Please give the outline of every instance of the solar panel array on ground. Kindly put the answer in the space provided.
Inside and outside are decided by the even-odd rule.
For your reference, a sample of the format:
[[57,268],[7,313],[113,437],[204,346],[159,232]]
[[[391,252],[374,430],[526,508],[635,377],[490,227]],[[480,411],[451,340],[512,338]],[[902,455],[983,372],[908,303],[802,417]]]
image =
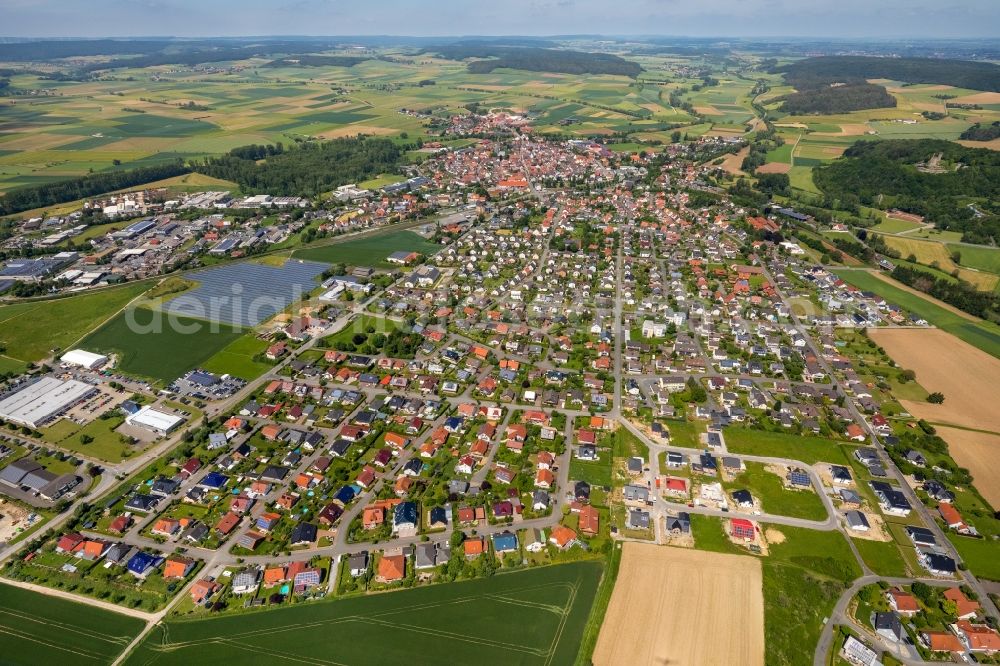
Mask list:
[[280,267],[249,262],[225,266],[187,275],[199,283],[198,287],[168,302],[164,308],[171,313],[245,327],[255,326],[275,315],[299,298],[304,298],[318,285],[317,278],[328,266],[322,263],[290,260]]

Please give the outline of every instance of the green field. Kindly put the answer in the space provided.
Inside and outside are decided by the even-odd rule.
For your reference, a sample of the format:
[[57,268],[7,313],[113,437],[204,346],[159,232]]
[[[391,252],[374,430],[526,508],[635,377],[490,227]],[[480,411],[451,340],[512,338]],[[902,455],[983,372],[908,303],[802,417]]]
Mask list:
[[[40,429],[44,441],[49,442],[69,451],[74,451],[87,456],[113,463],[119,462],[131,453],[132,445],[123,442],[115,431],[125,420],[121,415],[106,419],[98,418],[83,426],[67,419],[60,419],[51,425]],[[82,443],[79,438],[86,434],[93,440],[86,444]]]
[[292,606],[270,611],[197,620],[177,620],[160,623],[127,659],[127,664],[218,664],[242,659],[253,662],[364,663],[461,663],[469,661],[479,664],[573,664],[601,577],[602,563],[592,560],[499,575],[486,579],[431,586],[398,592]]
[[767,513],[823,522],[827,517],[827,511],[822,501],[816,493],[808,489],[796,490],[786,489],[782,480],[778,475],[766,470],[763,463],[747,462],[745,471],[737,476],[732,482],[727,482],[726,487],[730,490],[747,489],[761,504],[762,510]]
[[258,377],[269,370],[272,366],[268,364],[255,361],[254,357],[264,352],[269,345],[268,341],[259,339],[250,332],[239,337],[205,361],[201,367],[205,370],[218,374],[229,374],[249,381]]
[[897,234],[903,232],[912,230],[920,227],[921,225],[917,223],[889,217],[885,217],[880,223],[871,228],[872,230],[892,234]]
[[907,567],[899,548],[894,541],[884,542],[874,541],[866,539],[854,539],[853,543],[870,569],[876,574],[884,576],[897,577],[907,576]]
[[570,462],[569,474],[571,479],[585,481],[593,486],[610,486],[612,482],[612,456],[610,451],[604,449],[601,453],[601,459],[597,461],[584,461],[573,457]]
[[90,330],[122,308],[146,289],[146,285],[128,285],[64,298],[0,306],[0,339],[6,347],[5,355],[26,362],[36,362],[50,355],[52,348],[66,349]]
[[949,311],[922,297],[900,289],[878,278],[866,271],[852,270],[837,270],[837,275],[854,286],[866,291],[871,291],[921,317],[931,324],[994,356],[1000,358],[1000,326],[989,322],[973,322]]
[[0,584],[0,663],[17,665],[66,663],[109,664],[122,652],[144,626],[141,620],[124,615],[3,584]]
[[728,451],[733,453],[784,458],[800,461],[810,465],[819,462],[828,462],[838,464],[844,464],[846,458],[843,449],[844,443],[818,437],[808,437],[780,432],[770,432],[738,427],[729,427],[724,430],[724,437]]
[[1000,274],[1000,249],[981,246],[960,245],[948,242],[947,247],[949,251],[960,253],[959,265],[984,271]]
[[[118,368],[124,372],[162,382],[170,382],[190,370],[201,365],[242,336],[242,332],[227,325],[220,325],[218,331],[213,332],[208,322],[176,316],[167,317],[146,308],[139,307],[123,312],[106,323],[86,338],[81,345],[86,349],[119,355]],[[170,324],[171,319],[195,332],[182,332]],[[133,331],[132,320],[141,327],[149,327],[151,333]],[[158,316],[162,322],[162,326],[154,326]]]
[[330,263],[342,263],[353,266],[390,267],[394,265],[384,260],[395,251],[414,251],[427,255],[435,254],[442,247],[430,242],[412,231],[401,231],[361,238],[340,243],[302,249],[294,251],[293,258]]

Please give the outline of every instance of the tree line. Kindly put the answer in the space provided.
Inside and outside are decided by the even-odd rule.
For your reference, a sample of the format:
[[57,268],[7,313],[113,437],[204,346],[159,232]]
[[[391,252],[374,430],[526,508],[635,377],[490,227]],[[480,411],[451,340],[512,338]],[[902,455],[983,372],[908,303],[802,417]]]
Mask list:
[[892,58],[865,56],[820,56],[797,61],[775,70],[784,73],[786,80],[797,88],[814,88],[834,83],[861,82],[871,79],[888,79],[914,84],[946,84],[961,88],[988,91],[1000,91],[1000,66],[988,62],[933,58]]
[[965,312],[984,319],[996,319],[1000,311],[1000,298],[991,292],[980,291],[962,280],[953,281],[937,277],[930,273],[906,265],[898,264],[891,273],[893,278],[913,288],[928,294]]
[[113,170],[96,173],[51,183],[21,187],[10,191],[0,199],[0,215],[8,215],[24,211],[91,197],[189,173],[191,169],[180,160],[157,165],[147,166],[129,170]]
[[365,180],[379,174],[394,171],[402,156],[401,148],[389,140],[374,138],[340,138],[321,143],[308,142],[286,150],[281,146],[249,146],[235,149],[222,156],[208,158],[192,165],[194,171],[214,177],[235,182],[245,194],[264,193],[282,196],[314,196],[343,184]]
[[427,49],[451,60],[482,59],[468,63],[469,73],[486,74],[497,68],[506,68],[532,71],[574,74],[603,74],[620,75],[635,78],[643,71],[639,64],[611,54],[529,47],[496,46],[483,44],[455,44]]

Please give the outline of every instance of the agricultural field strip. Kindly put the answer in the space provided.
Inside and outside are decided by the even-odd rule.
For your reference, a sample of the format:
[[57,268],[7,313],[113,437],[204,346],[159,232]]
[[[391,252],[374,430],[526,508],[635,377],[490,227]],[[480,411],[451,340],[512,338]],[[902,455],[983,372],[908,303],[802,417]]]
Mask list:
[[[578,587],[577,583],[558,582],[549,584],[508,590],[504,595],[472,595],[444,601],[411,605],[371,614],[346,616],[311,622],[300,623],[233,634],[224,637],[210,637],[203,639],[172,643],[167,642],[152,649],[170,652],[207,643],[232,643],[239,639],[339,624],[353,621],[376,622],[392,627],[407,629],[411,631],[477,644],[513,650],[539,656],[551,656],[560,640],[563,627],[575,600]],[[547,650],[535,649],[485,638],[470,638],[462,634],[395,622],[391,623],[377,618],[436,608],[447,605],[471,603],[484,599],[490,598],[502,603],[539,609],[561,615],[560,627]],[[561,606],[513,599],[509,595],[521,592],[560,588],[568,590],[570,595],[567,603]]]

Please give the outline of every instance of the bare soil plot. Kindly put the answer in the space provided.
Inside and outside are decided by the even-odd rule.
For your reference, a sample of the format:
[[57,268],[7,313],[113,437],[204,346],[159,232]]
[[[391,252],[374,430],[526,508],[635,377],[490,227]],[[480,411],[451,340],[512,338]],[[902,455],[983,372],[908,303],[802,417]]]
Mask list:
[[746,146],[737,153],[727,155],[720,167],[728,173],[736,175],[745,175],[741,168],[744,159],[749,153],[749,146]]
[[772,163],[767,163],[757,168],[755,173],[787,173],[791,170],[792,166],[791,164],[779,162],[770,162]]
[[18,505],[0,499],[0,542],[6,542],[11,540],[17,533],[18,527],[26,527],[26,520],[29,514],[28,510]]
[[840,126],[840,132],[816,132],[812,134],[815,136],[861,136],[866,134],[871,128],[867,123],[842,123]]
[[972,471],[975,487],[996,511],[1000,506],[1000,465],[995,464],[1000,453],[1000,436],[949,427],[938,427],[937,432],[949,445],[949,450],[952,456],[959,465]]
[[725,115],[713,106],[707,105],[694,106],[695,111],[701,115]]
[[[1000,375],[1000,360],[939,329],[869,329],[869,336],[885,349],[891,358],[902,367],[914,370],[918,380],[928,391],[944,393],[945,402],[939,405],[923,402],[900,400],[901,404],[913,415],[937,423],[943,423],[1000,433],[1000,411],[995,407],[1000,401],[1000,392],[996,380]],[[989,475],[988,469],[979,468],[968,466],[976,478]],[[953,447],[953,453],[959,461],[961,444]]]
[[620,571],[594,654],[594,665],[609,666],[732,664],[764,666],[764,617],[761,564],[756,558],[642,544],[624,543]]

